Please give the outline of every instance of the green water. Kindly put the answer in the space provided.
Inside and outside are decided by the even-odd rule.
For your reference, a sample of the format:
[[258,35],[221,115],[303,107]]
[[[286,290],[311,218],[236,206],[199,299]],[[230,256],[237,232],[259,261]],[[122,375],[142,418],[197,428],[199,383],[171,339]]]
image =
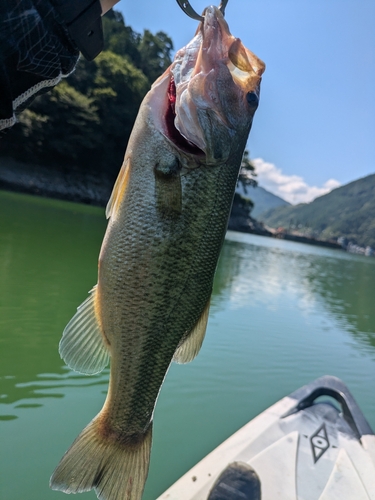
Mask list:
[[[162,390],[155,414],[154,439],[149,477],[143,500],[153,500],[190,467],[243,424],[280,398],[323,374],[333,374],[343,379],[360,405],[371,426],[375,429],[375,259],[289,242],[230,232],[225,243],[217,272],[207,335],[200,355],[189,366],[172,365]],[[108,370],[99,376],[87,377],[69,371],[59,358],[57,347],[63,328],[96,280],[97,257],[106,224],[102,209],[6,193],[0,193],[0,496],[4,500],[56,500],[68,497],[48,489],[49,477],[64,452],[79,432],[100,409],[105,397],[108,380]],[[91,491],[77,498],[97,498]]]

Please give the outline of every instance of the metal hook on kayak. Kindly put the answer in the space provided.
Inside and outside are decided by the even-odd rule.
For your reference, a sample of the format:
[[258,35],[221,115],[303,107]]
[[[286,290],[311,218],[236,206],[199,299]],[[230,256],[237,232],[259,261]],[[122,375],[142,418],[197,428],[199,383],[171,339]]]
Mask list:
[[[186,14],[193,19],[200,21],[204,21],[204,16],[199,15],[192,7],[190,4],[188,0],[177,0],[177,2],[180,7],[185,13]],[[225,9],[228,2],[228,0],[221,0],[221,2],[219,6],[219,9],[222,13],[224,17],[225,11]]]

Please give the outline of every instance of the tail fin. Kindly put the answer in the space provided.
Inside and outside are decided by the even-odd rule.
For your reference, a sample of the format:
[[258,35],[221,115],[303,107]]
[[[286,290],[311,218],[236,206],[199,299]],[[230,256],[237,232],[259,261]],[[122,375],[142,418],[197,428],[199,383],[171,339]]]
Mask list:
[[144,437],[135,444],[127,444],[107,439],[98,433],[98,420],[94,419],[79,435],[65,454],[53,474],[50,481],[50,487],[55,490],[59,490],[68,493],[76,493],[88,491],[94,488],[98,498],[102,500],[140,500],[142,495],[148,472],[152,437],[152,422]]

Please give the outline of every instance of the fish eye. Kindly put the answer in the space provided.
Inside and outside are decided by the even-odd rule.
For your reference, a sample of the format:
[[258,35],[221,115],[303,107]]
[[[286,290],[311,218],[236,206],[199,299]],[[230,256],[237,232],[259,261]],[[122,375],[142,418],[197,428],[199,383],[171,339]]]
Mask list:
[[246,96],[247,101],[250,106],[253,107],[257,107],[259,102],[259,99],[256,93],[254,92],[248,92]]

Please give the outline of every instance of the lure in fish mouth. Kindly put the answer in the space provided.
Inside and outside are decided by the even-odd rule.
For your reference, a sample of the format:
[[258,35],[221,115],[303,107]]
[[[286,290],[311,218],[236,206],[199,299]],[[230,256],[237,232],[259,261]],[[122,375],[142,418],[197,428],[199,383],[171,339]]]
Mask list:
[[98,282],[66,327],[59,346],[60,355],[71,369],[88,374],[99,373],[110,362],[109,390],[103,408],[78,436],[61,460],[51,478],[51,488],[68,493],[77,493],[94,489],[100,500],[140,500],[148,473],[154,409],[162,385],[171,362],[184,363],[192,361],[202,346],[207,324],[215,270],[224,238],[242,157],[259,97],[259,86],[264,64],[231,35],[220,9],[208,7],[192,41],[177,53],[174,62],[155,83],[142,103],[128,143],[123,164],[107,206],[108,225],[99,256]]
[[205,8],[203,20],[198,28],[195,36],[190,43],[176,53],[175,60],[165,73],[154,83],[152,91],[158,96],[160,91],[165,97],[164,102],[156,99],[155,115],[163,118],[158,122],[162,133],[181,150],[199,156],[205,156],[205,163],[212,164],[227,161],[233,148],[233,142],[239,140],[238,131],[248,135],[251,126],[252,118],[258,106],[261,76],[265,68],[264,63],[242,44],[241,40],[232,36],[221,11],[213,6]]

